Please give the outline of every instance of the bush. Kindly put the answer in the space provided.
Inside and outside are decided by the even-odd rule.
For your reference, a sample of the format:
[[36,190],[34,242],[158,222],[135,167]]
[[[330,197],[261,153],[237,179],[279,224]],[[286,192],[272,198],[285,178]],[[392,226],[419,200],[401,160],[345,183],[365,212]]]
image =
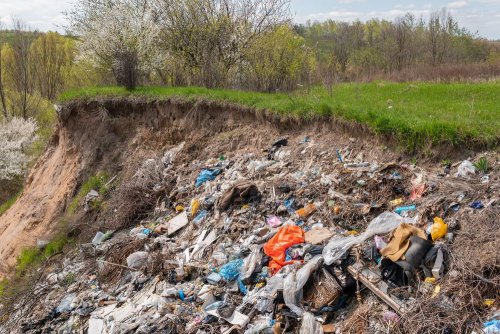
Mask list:
[[10,180],[23,174],[24,174],[25,168],[30,160],[27,151],[32,143],[36,140],[37,123],[32,119],[13,118],[7,122],[0,123],[0,180]]

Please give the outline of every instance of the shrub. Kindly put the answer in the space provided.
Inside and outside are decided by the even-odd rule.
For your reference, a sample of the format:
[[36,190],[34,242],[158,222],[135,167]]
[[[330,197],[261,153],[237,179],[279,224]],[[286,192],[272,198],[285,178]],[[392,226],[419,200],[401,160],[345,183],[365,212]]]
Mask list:
[[7,122],[0,123],[0,180],[10,180],[23,174],[30,159],[26,152],[36,138],[37,123],[32,119],[13,118]]

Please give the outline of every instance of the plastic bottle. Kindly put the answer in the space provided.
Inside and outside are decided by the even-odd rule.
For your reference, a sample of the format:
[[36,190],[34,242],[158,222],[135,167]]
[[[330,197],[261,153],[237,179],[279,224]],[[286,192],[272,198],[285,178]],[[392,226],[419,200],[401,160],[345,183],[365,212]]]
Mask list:
[[299,217],[304,218],[304,219],[308,217],[317,210],[320,206],[320,204],[318,203],[310,203],[308,204],[302,208],[297,210],[296,213]]

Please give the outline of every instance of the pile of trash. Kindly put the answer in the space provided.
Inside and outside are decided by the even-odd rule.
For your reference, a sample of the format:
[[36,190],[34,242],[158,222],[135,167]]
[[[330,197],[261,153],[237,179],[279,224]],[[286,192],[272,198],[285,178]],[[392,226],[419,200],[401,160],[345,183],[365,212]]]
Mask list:
[[[66,259],[63,267],[47,276],[42,305],[25,312],[20,325],[23,332],[93,333],[346,333],[350,332],[385,333],[398,327],[407,316],[416,312],[422,299],[435,301],[443,312],[454,312],[454,300],[441,292],[444,277],[458,274],[453,265],[453,243],[466,215],[473,216],[482,210],[497,210],[498,193],[478,190],[491,188],[491,179],[477,173],[471,161],[440,167],[429,173],[415,166],[392,162],[365,161],[363,154],[350,148],[326,149],[308,137],[292,142],[286,138],[279,139],[261,154],[248,153],[176,164],[176,156],[185,149],[183,143],[167,151],[163,157],[146,161],[136,176],[145,179],[147,170],[159,171],[165,178],[153,186],[154,193],[167,189],[158,199],[156,207],[149,217],[127,230],[98,232],[95,237]],[[498,295],[492,295],[485,302],[484,333],[497,333],[499,329]],[[89,201],[99,194],[90,193]]]

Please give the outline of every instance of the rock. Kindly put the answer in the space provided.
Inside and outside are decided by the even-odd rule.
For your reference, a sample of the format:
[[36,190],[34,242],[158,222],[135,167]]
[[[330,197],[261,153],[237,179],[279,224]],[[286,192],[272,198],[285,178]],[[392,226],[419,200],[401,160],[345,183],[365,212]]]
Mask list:
[[44,239],[37,239],[37,248],[42,249],[46,247],[49,243],[49,241]]
[[60,302],[56,309],[56,312],[61,313],[68,312],[72,311],[75,307],[74,303],[73,303],[76,297],[76,294],[72,293],[67,295],[60,301]]

